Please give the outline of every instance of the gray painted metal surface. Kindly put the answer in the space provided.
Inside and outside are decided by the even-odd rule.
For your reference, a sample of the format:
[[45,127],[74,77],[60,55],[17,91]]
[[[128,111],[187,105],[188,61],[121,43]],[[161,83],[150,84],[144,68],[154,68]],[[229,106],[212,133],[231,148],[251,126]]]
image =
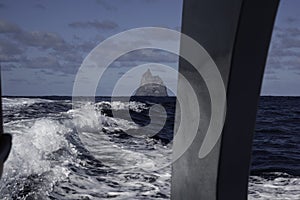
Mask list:
[[[180,59],[178,72],[188,79],[193,88],[197,93],[201,115],[199,128],[196,137],[183,156],[174,162],[172,168],[171,198],[180,200],[205,199],[203,200],[226,199],[235,200],[247,199],[248,179],[252,140],[258,101],[265,62],[279,0],[266,0],[262,1],[256,0],[185,0],[183,6],[182,32],[193,38],[206,49],[218,67],[227,90],[227,112],[222,137],[207,156],[201,159],[198,157],[199,149],[203,142],[208,127],[211,114],[209,93],[203,79],[187,61]],[[180,114],[179,105],[177,105],[176,114],[175,133],[179,127]],[[184,90],[179,77],[178,86],[179,95]],[[179,148],[181,143],[177,140],[173,148]],[[181,51],[184,51],[183,44],[181,44]],[[192,124],[194,119],[188,119]]]

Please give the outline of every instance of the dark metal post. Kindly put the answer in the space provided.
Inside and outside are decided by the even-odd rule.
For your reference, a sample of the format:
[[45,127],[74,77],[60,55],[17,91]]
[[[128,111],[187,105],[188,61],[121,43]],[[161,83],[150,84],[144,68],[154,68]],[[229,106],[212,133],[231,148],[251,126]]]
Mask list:
[[[182,24],[182,32],[195,40],[206,49],[216,64],[222,76],[227,94],[227,107],[225,123],[221,138],[207,156],[200,159],[198,153],[206,134],[211,114],[209,93],[202,78],[191,65],[181,58],[179,64],[179,72],[188,80],[197,94],[201,116],[199,129],[193,142],[184,154],[173,164],[172,169],[171,198],[175,200],[189,199],[222,200],[238,200],[247,199],[248,179],[252,141],[257,107],[264,68],[275,17],[279,0],[192,0],[184,0]],[[183,92],[179,77],[177,93]],[[176,109],[176,121],[180,121],[180,110]],[[179,124],[175,123],[175,133]],[[192,123],[194,119],[186,119]]]
[[2,88],[1,81],[2,83],[1,74],[1,65],[0,68],[0,179],[1,177],[3,168],[3,164],[7,158],[9,154],[11,147],[11,139],[12,141],[11,135],[7,134],[4,134],[3,127],[3,122],[2,105]]

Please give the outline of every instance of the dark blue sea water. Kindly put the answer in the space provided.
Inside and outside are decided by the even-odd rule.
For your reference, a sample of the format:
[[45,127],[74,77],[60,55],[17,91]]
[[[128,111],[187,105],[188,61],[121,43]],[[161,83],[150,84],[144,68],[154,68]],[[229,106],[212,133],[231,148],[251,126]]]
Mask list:
[[[81,103],[80,107],[73,107],[71,97],[40,97],[20,98],[8,97],[3,99],[4,124],[5,132],[13,134],[13,148],[5,166],[3,177],[0,184],[0,199],[128,199],[170,199],[170,189],[171,167],[166,167],[160,170],[152,170],[170,162],[172,149],[173,126],[175,114],[175,98],[132,98],[130,102],[124,102],[122,98],[111,101],[106,97],[96,97],[96,103],[86,102]],[[249,188],[249,199],[300,199],[300,157],[299,153],[300,141],[300,97],[261,97],[257,119],[253,150],[253,156]],[[131,130],[138,132],[140,126],[144,126],[150,123],[149,109],[154,103],[158,103],[165,107],[168,116],[166,124],[162,119],[154,122],[163,128],[153,137],[133,137],[127,133]],[[113,117],[115,113],[121,115],[127,111],[130,113],[133,121],[120,117]],[[159,111],[153,110],[154,114],[159,115]]]
[[255,133],[253,145],[251,174],[250,179],[249,195],[250,199],[300,199],[300,117],[300,97],[261,97],[260,100],[257,116]]

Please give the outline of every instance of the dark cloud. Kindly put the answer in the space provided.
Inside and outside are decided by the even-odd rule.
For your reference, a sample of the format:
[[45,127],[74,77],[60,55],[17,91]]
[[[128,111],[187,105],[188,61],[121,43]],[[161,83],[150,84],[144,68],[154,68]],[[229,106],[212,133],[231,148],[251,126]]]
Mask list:
[[269,69],[270,68],[276,70],[282,69],[281,70],[287,69],[294,70],[300,70],[300,30],[298,27],[291,27],[285,28],[275,27],[273,31],[273,35],[269,53],[268,60],[267,64]]
[[57,69],[56,73],[59,72],[60,76],[76,75],[75,74],[77,73],[80,66],[81,62],[76,63],[74,62],[67,62],[62,64],[62,68]]
[[285,20],[289,23],[293,23],[298,21],[298,19],[293,17],[289,17]]
[[[105,38],[100,35],[93,39],[88,41],[82,40],[79,36],[74,36],[73,43],[68,43],[57,33],[38,31],[27,31],[22,29],[16,25],[5,21],[3,23],[2,30],[6,33],[3,37],[8,40],[0,41],[1,47],[1,59],[7,62],[11,62],[12,66],[16,66],[26,68],[48,70],[40,72],[46,74],[52,73],[75,74],[77,71],[84,58],[84,54],[88,53],[99,44],[99,42]],[[176,63],[178,59],[176,55],[159,50],[151,49],[143,49],[145,50],[134,51],[123,56],[116,60],[112,66],[119,67],[130,67],[149,62],[164,63]],[[104,21],[100,22],[95,20],[88,22],[75,22],[69,25],[75,28],[83,28],[112,29],[117,27],[117,25],[110,21]],[[133,47],[141,43],[146,45],[150,41],[139,40],[134,42],[129,41],[124,44],[114,44],[107,49],[113,51],[113,50],[121,46],[128,45]],[[41,55],[34,57],[25,57],[21,55],[30,48],[34,48],[40,50]],[[153,39],[158,41],[175,40],[166,35],[158,35]]]
[[300,35],[300,28],[293,27],[291,28],[287,28],[286,31],[288,32],[289,36],[294,37],[299,37]]
[[69,60],[63,60],[55,56],[51,55],[46,55],[48,56],[43,56],[27,59],[22,62],[21,67],[35,69],[39,69],[43,70],[39,72],[46,73],[47,75],[59,73],[68,74],[74,74],[77,72],[79,65],[80,67],[80,62],[76,64],[76,61],[73,62]]
[[73,44],[74,48],[75,48],[82,51],[82,52],[87,53],[89,52],[96,47],[99,43],[105,39],[105,37],[101,35],[96,35],[93,39],[86,41],[87,40],[82,40],[82,38],[76,35],[73,35],[73,40],[76,42]]
[[176,64],[178,61],[178,56],[175,55],[161,50],[151,49],[142,49],[144,50],[139,50],[133,51],[122,56],[115,60],[110,66],[110,67],[117,68],[130,68],[135,67],[139,65],[150,63],[156,63],[168,65],[171,64]]
[[21,30],[18,25],[12,23],[2,19],[0,19],[0,33],[17,33],[21,32]]
[[1,71],[8,71],[6,72],[11,71],[14,69],[18,67],[19,66],[14,65],[16,64],[8,63],[1,63]]
[[[27,31],[12,23],[3,21],[2,26],[3,36],[6,40],[0,41],[1,47],[1,59],[11,63],[11,65],[6,65],[6,71],[13,67],[18,67],[41,70],[40,73],[50,75],[54,74],[71,75],[75,74],[80,66],[84,58],[84,54],[88,53],[102,41],[104,37],[100,35],[93,39],[88,41],[82,40],[79,36],[74,36],[73,43],[69,43],[62,38],[59,34],[50,32],[38,31]],[[151,49],[146,49],[144,50],[134,51],[123,56],[116,60],[112,66],[117,67],[131,67],[150,62],[161,63],[176,63],[178,59],[176,55],[159,50]],[[95,21],[81,22],[75,22],[69,25],[72,27],[79,28],[113,29],[119,27],[114,22],[108,21]],[[148,44],[149,41],[139,40],[134,42],[130,41],[124,44],[116,44],[109,47],[108,50],[118,48],[122,45],[136,46],[139,43]],[[40,50],[41,55],[34,57],[25,57],[21,55],[31,48]],[[166,35],[158,35],[153,40],[164,41],[173,41],[174,39]]]
[[[39,31],[26,31],[15,25],[11,23],[2,21],[1,29],[4,33],[0,38],[0,61],[11,64],[3,66],[7,72],[14,67],[20,67],[38,69],[48,69],[54,72],[59,72],[71,74],[74,74],[82,61],[81,50],[80,48],[76,49],[73,44],[66,42],[59,34],[55,33]],[[29,58],[24,56],[30,47],[35,48],[41,50],[40,52],[43,56],[33,58]]]
[[7,6],[5,5],[6,4],[0,3],[0,9],[3,8],[5,8]]
[[22,31],[22,32],[13,36],[15,40],[27,46],[35,47],[45,49],[51,49],[65,51],[69,50],[71,48],[65,40],[59,35],[55,33],[38,31],[29,32],[27,31]]
[[267,68],[264,73],[264,74],[268,74],[272,75],[276,73],[273,69]]
[[42,74],[51,75],[55,75],[55,74],[52,70],[46,69],[41,69],[40,72],[44,73]]
[[37,57],[29,59],[26,60],[22,62],[22,66],[26,68],[31,68],[42,69],[40,68],[49,69],[54,69],[60,68],[62,67],[58,60],[53,56],[44,56],[40,57]]
[[278,76],[276,75],[265,75],[264,78],[268,80],[274,80],[272,81],[279,80],[280,80]]
[[75,28],[91,28],[101,30],[112,30],[118,28],[118,26],[115,22],[108,20],[101,21],[97,20],[92,20],[94,21],[78,22],[74,22],[69,24],[70,27]]
[[78,47],[81,51],[86,52],[86,53],[91,51],[92,49],[96,47],[98,43],[91,41],[86,41],[88,42],[84,42],[77,45],[75,46],[79,46]]
[[103,8],[110,11],[118,9],[113,5],[111,4],[111,0],[110,2],[105,0],[96,0],[97,4],[101,6]]
[[67,51],[63,52],[55,51],[53,53],[52,51],[49,55],[54,57],[58,60],[64,61],[63,62],[63,64],[66,65],[73,64],[71,65],[75,66],[79,67],[83,60],[83,57],[81,52],[79,51]]
[[171,53],[166,52],[161,50],[153,49],[142,49],[144,50],[139,50],[131,52],[122,56],[118,59],[118,61],[123,62],[146,62],[165,63],[176,63],[178,60],[178,56]]
[[23,51],[22,50],[17,44],[10,41],[4,39],[0,39],[0,61],[3,62],[15,62],[19,60],[22,55]]
[[29,58],[23,56],[18,59],[12,60],[9,61],[11,62],[4,62],[1,66],[3,71],[11,71],[18,68],[39,70],[39,72],[47,75],[51,75],[55,74],[60,75],[66,74],[65,75],[75,74],[77,71],[82,61],[83,60],[79,59],[75,60],[77,56],[69,57],[66,55],[56,56],[51,53],[44,56],[33,57]]
[[298,70],[296,71],[300,70],[300,57],[296,57],[294,58],[290,58],[282,60],[281,63],[282,65],[286,66],[287,69],[292,70]]
[[2,33],[11,38],[16,42],[30,47],[35,47],[43,49],[51,49],[65,51],[71,49],[71,47],[59,34],[50,32],[36,31],[31,31],[33,32],[23,30],[17,25],[10,22],[4,20],[0,20],[0,33]]
[[42,4],[38,3],[34,5],[34,7],[42,10],[46,10],[46,7]]
[[280,47],[281,47],[283,51],[287,49],[296,48],[300,48],[300,39],[291,37],[285,37],[287,38],[283,38],[281,42]]
[[159,0],[142,0],[146,3],[155,3],[159,2]]
[[7,80],[11,82],[23,84],[24,83],[28,84],[31,83],[27,80],[19,78],[10,78],[12,79]]
[[149,63],[147,62],[130,61],[121,61],[117,60],[113,62],[109,67],[118,68],[129,68],[134,67],[139,65]]
[[270,68],[266,68],[265,72],[264,73],[264,78],[270,80],[279,80],[279,78],[277,74],[276,70]]
[[[126,0],[126,3],[130,3],[134,4],[139,3],[145,4],[146,3],[147,4],[158,3],[163,0]],[[124,0],[123,2],[125,2]]]

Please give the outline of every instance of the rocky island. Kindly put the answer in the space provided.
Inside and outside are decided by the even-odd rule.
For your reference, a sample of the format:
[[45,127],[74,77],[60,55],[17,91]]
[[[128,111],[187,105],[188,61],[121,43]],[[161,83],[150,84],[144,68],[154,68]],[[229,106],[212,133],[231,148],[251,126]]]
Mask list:
[[143,75],[141,81],[139,88],[136,91],[135,96],[168,96],[167,89],[167,88],[164,84],[163,80],[158,76],[153,76],[149,68]]

